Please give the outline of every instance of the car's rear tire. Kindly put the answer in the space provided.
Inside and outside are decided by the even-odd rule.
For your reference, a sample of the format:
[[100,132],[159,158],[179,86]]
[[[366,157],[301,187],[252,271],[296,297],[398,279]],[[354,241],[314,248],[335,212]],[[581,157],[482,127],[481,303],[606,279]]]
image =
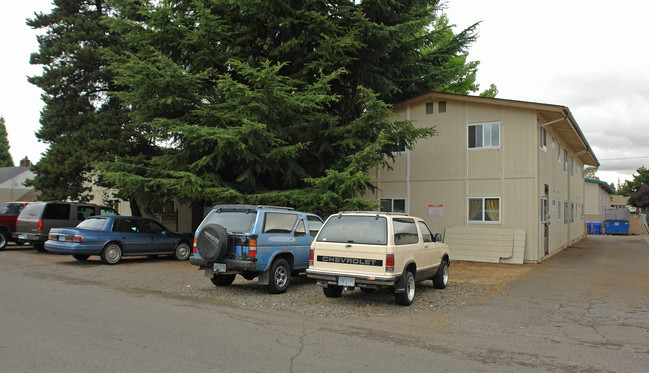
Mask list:
[[283,258],[279,258],[272,262],[270,269],[270,276],[269,280],[268,289],[269,293],[274,294],[285,293],[290,283],[291,276],[291,269],[289,264],[287,260]]
[[118,263],[122,256],[122,249],[120,245],[116,243],[109,243],[101,252],[100,256],[102,263],[107,264],[113,265]]
[[236,276],[236,274],[232,274],[230,275],[215,275],[211,278],[211,282],[216,286],[230,286],[233,282]]
[[208,224],[197,233],[197,249],[200,257],[209,262],[215,262],[221,259],[226,253],[228,245],[228,237],[226,229],[222,226],[217,224]]
[[449,267],[447,261],[443,260],[440,267],[436,273],[433,278],[433,284],[436,289],[444,289],[447,287],[449,275]]
[[6,246],[8,242],[8,235],[6,231],[4,230],[0,230],[0,251],[5,249]]
[[91,255],[79,254],[73,254],[72,257],[78,261],[86,261],[89,257]]
[[323,287],[323,292],[327,298],[337,298],[341,297],[343,291],[343,287],[335,285],[328,285],[327,287]]
[[415,280],[414,276],[411,271],[406,271],[404,275],[404,292],[395,293],[395,300],[397,304],[404,306],[410,306],[414,300],[415,296]]
[[174,254],[174,258],[179,261],[183,261],[188,259],[189,258],[191,254],[191,250],[188,244],[184,242],[180,242],[182,243],[179,243],[175,250]]

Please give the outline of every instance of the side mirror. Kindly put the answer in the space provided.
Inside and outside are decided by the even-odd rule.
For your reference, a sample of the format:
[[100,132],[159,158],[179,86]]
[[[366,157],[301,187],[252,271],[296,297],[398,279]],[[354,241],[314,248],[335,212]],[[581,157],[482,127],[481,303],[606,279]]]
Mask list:
[[435,234],[434,238],[434,242],[440,242],[442,241],[442,237],[440,233],[436,233],[438,234]]

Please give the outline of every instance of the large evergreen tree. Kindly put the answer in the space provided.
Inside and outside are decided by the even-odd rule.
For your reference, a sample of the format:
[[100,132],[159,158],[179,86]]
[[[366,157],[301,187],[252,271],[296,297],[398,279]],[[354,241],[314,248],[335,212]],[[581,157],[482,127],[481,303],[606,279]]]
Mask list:
[[141,139],[137,131],[128,125],[125,108],[117,98],[108,96],[107,92],[121,89],[115,84],[101,56],[101,49],[118,45],[119,41],[100,20],[112,10],[106,0],[53,0],[54,8],[50,14],[37,14],[26,23],[34,29],[41,29],[46,32],[38,38],[39,50],[31,56],[30,63],[44,65],[44,73],[40,76],[29,77],[29,81],[43,90],[42,99],[46,103],[40,117],[41,127],[36,134],[37,138],[50,146],[41,159],[33,168],[37,176],[29,183],[41,191],[41,199],[87,199],[88,182],[92,176],[94,162],[110,160],[117,156],[148,151],[147,143]]
[[0,167],[13,167],[14,163],[10,153],[9,152],[9,148],[10,148],[8,140],[8,134],[6,129],[4,117],[0,116]]
[[433,128],[416,128],[412,123],[392,120],[389,106],[431,90],[442,89],[456,93],[475,92],[475,64],[466,64],[466,49],[474,39],[474,25],[456,35],[439,15],[439,1],[427,0],[378,1],[264,0],[198,0],[149,2],[116,0],[113,16],[105,21],[111,34],[118,34],[125,44],[107,48],[110,71],[123,89],[112,93],[131,110],[130,123],[161,151],[156,155],[124,156],[102,165],[106,182],[151,207],[171,195],[196,205],[219,202],[266,203],[290,205],[324,214],[340,209],[372,208],[371,204],[357,197],[372,186],[369,170],[376,166],[389,166],[390,157],[405,148],[412,148],[418,139],[435,134]]

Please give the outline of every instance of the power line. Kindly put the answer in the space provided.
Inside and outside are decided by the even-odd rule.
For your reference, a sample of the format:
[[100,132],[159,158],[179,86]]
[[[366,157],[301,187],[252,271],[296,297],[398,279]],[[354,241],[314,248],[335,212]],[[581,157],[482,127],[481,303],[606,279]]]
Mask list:
[[637,157],[633,157],[619,158],[599,159],[599,161],[610,161],[623,160],[636,159],[640,159],[649,158],[649,156],[641,156]]

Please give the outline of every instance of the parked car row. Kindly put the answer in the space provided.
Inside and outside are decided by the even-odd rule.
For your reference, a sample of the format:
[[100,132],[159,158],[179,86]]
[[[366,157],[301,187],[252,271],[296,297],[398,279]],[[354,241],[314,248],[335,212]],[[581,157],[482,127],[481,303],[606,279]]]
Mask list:
[[215,286],[230,286],[238,274],[247,280],[257,279],[272,294],[287,292],[292,276],[306,272],[307,277],[315,279],[326,297],[340,297],[345,289],[359,288],[364,292],[386,289],[394,294],[395,300],[399,305],[409,306],[414,300],[416,283],[430,279],[436,289],[444,289],[448,284],[450,259],[448,246],[441,242],[441,236],[433,234],[422,219],[401,213],[371,212],[342,212],[332,215],[324,222],[319,216],[285,207],[249,205],[215,205],[206,216],[193,235],[173,232],[154,220],[140,217],[120,216],[110,207],[70,202],[16,202],[2,207],[0,241],[12,239],[18,242],[30,242],[37,250],[70,255],[81,262],[96,254],[104,264],[116,264],[125,256],[144,256],[171,255],[178,260],[189,260],[190,264],[199,267]]
[[325,223],[318,216],[283,207],[228,205],[216,205],[196,230],[190,263],[201,268],[216,286],[230,286],[238,274],[249,280],[258,278],[259,282],[266,285],[270,293],[281,293],[286,291],[290,283],[291,274],[306,272],[307,276],[317,280],[326,297],[340,297],[344,289],[359,287],[366,293],[382,288],[392,291],[398,304],[408,306],[414,301],[416,283],[431,279],[435,288],[444,289],[448,283],[450,260],[448,245],[441,243],[439,235],[433,235],[423,219],[397,213],[371,212],[343,212],[330,216]]
[[178,260],[187,260],[191,253],[192,234],[181,234],[173,232],[155,220],[139,217],[119,216],[115,210],[109,207],[86,203],[50,201],[48,202],[9,202],[4,204],[0,211],[0,249],[4,248],[9,237],[19,243],[29,242],[36,250],[71,255],[76,259],[82,261],[93,255],[98,255],[104,264],[117,264],[123,256],[141,256],[172,255]]

